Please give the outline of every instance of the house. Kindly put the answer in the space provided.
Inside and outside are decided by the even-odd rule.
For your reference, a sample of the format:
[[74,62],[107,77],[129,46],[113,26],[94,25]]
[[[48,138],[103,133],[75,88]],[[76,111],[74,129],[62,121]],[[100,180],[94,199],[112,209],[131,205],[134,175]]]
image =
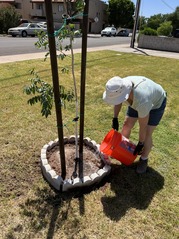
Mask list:
[[[14,6],[21,15],[23,19],[27,19],[35,22],[42,21],[46,21],[46,17],[45,4],[44,0],[0,0],[0,3],[5,3],[3,2],[9,3]],[[100,0],[90,0],[89,3],[89,25],[88,32],[91,33],[100,33],[100,32],[107,24],[107,15],[106,11],[107,7],[107,4]],[[62,15],[65,13],[63,0],[52,0],[53,16],[55,29],[57,29],[61,27],[63,23]],[[81,28],[82,20],[82,16],[77,15],[73,20],[76,29],[77,29]]]

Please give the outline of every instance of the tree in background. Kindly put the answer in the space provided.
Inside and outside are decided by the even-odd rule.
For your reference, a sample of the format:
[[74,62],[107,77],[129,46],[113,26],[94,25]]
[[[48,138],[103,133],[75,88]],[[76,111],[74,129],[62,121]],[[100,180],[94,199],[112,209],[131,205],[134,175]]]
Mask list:
[[148,19],[147,23],[147,27],[149,27],[153,29],[157,30],[157,29],[160,25],[161,24],[166,21],[167,21],[168,15],[169,14],[156,14],[158,15],[154,15],[149,18]]
[[108,20],[110,25],[114,25],[116,27],[134,28],[133,27],[134,20],[133,17],[135,9],[134,3],[130,0],[109,0],[109,3],[107,11],[108,13]]
[[160,24],[160,26],[157,30],[158,35],[166,36],[170,36],[172,32],[173,27],[172,26],[172,22],[170,21],[165,21],[167,22],[162,22],[164,23]]
[[0,6],[0,31],[1,35],[3,33],[7,33],[7,32],[10,27],[14,27],[18,25],[19,21],[19,20],[21,16],[16,10],[15,7],[14,7],[7,3],[1,3]]
[[[162,25],[160,24],[166,23],[164,22],[171,22],[171,24],[173,28],[173,30],[177,30],[175,29],[179,28],[179,7],[177,7],[175,11],[173,13],[169,14],[160,14],[154,15],[149,18],[146,18],[142,16],[139,19],[139,30],[144,30],[146,28],[150,28],[156,30]],[[163,26],[168,26],[168,23],[165,25]]]
[[175,12],[169,15],[168,20],[172,22],[173,30],[175,30],[179,28],[179,6],[178,6],[175,11]]
[[139,19],[138,24],[139,22],[138,26],[138,30],[144,30],[145,27],[147,27],[147,20],[148,18],[143,17],[145,16],[140,16]]

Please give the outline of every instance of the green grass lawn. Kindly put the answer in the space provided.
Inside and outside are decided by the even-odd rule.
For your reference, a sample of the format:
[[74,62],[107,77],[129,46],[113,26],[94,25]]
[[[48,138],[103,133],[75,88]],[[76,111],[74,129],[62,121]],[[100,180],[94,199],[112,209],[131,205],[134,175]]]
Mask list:
[[[149,166],[149,172],[144,175],[136,175],[134,165],[126,167],[113,159],[112,164],[112,171],[106,181],[101,183],[100,187],[80,195],[78,191],[65,194],[55,193],[44,180],[42,176],[39,161],[41,148],[48,142],[57,138],[55,109],[47,119],[41,116],[39,105],[31,106],[27,104],[28,96],[23,93],[24,86],[29,84],[28,79],[32,76],[28,73],[33,67],[43,80],[51,84],[51,69],[49,61],[35,60],[5,64],[0,65],[0,162],[0,238],[5,239],[103,239],[179,239],[179,190],[178,186],[179,172],[178,162],[179,154],[179,119],[178,115],[179,111],[179,60],[110,51],[88,52],[86,79],[85,126],[84,135],[100,143],[106,134],[110,130],[113,113],[113,108],[103,102],[102,96],[107,80],[115,75],[123,77],[130,75],[143,75],[152,79],[163,86],[168,95],[168,99],[166,111],[160,124],[154,134],[154,146],[150,155]],[[72,121],[75,116],[74,103],[69,103],[63,111],[64,135],[69,136],[74,133],[74,125]],[[67,89],[71,89],[73,83],[70,75],[63,75],[60,71],[61,67],[70,65],[70,58],[59,62],[59,74],[60,84],[64,85]],[[75,61],[76,75],[79,87],[81,61],[80,54],[75,54]],[[136,125],[131,136],[131,140],[136,143],[138,139],[138,125]],[[119,118],[120,128],[124,119],[126,106],[124,106]]]

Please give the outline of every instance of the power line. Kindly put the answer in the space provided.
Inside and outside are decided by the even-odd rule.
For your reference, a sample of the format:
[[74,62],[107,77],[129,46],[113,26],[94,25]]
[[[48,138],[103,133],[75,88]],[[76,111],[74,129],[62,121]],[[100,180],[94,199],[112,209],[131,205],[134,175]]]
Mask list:
[[167,3],[163,0],[161,0],[166,6],[172,10],[176,10],[172,7]]

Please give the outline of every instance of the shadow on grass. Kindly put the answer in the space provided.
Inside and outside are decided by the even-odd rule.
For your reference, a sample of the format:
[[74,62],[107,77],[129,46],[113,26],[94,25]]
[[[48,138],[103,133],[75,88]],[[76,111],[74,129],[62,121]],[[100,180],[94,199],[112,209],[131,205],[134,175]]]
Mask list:
[[[0,79],[0,82],[8,82],[11,80],[13,80],[18,79],[23,77],[23,80],[23,82],[22,81],[18,83],[13,84],[14,85],[18,85],[28,81],[29,78],[31,78],[30,72],[34,67],[27,69],[27,73],[23,73],[22,75],[21,71],[18,71],[18,75],[17,72],[15,75],[7,77],[6,75],[5,77]],[[115,60],[119,60],[118,59],[119,58],[114,54],[111,54],[113,55],[103,57],[99,57],[94,59],[88,59],[88,61],[87,61],[89,65],[88,67],[89,69],[94,66],[96,66],[96,64],[101,65],[103,66],[104,62],[105,61],[109,60],[109,62],[113,62],[112,61],[111,59]],[[47,65],[48,67],[47,67],[44,69],[40,69],[38,70],[38,74],[47,72],[49,73],[51,69],[49,66],[50,66],[51,65]],[[123,54],[123,58],[120,58],[125,60],[127,60],[131,58],[131,55],[124,53],[120,53]],[[80,61],[76,63],[75,62],[74,66],[80,66]],[[57,67],[60,73],[63,67],[58,66],[60,67]],[[69,62],[69,66],[67,63],[67,68],[70,68],[71,64]],[[8,66],[9,68],[8,62],[6,67],[5,65],[5,71]],[[97,54],[95,52],[91,52],[91,54],[93,53]],[[37,68],[38,66],[38,62],[36,66]],[[31,61],[32,61],[33,64],[33,60],[28,60]],[[13,83],[11,81],[10,84],[12,84]],[[112,51],[113,53],[116,51]],[[18,64],[20,65],[20,61]],[[108,50],[109,52],[111,51],[109,50]],[[24,79],[28,79],[26,80],[24,80]],[[116,58],[117,57],[117,59],[114,58]],[[139,52],[139,49],[138,50]]]
[[[115,194],[114,198],[105,196],[100,199],[103,205],[105,215],[112,220],[117,221],[121,219],[130,208],[135,208],[141,210],[147,209],[152,199],[157,192],[163,188],[164,182],[164,178],[157,172],[150,167],[148,171],[145,175],[137,175],[135,171],[135,164],[128,167],[121,165],[111,164],[112,169],[111,173],[108,177],[103,179],[100,183],[87,188],[75,189],[66,193],[60,193],[50,189],[48,184],[42,189],[37,188],[35,198],[27,199],[25,203],[21,205],[21,214],[27,219],[29,226],[34,234],[45,228],[48,228],[46,239],[51,239],[54,237],[55,231],[63,227],[64,223],[68,220],[70,223],[69,231],[65,231],[67,235],[71,233],[78,233],[78,228],[76,225],[80,224],[79,218],[75,216],[76,208],[79,212],[82,217],[85,213],[85,204],[84,195],[99,188],[104,191],[106,185],[104,184],[110,185],[111,189]],[[78,199],[78,203],[72,203],[74,199]],[[71,209],[76,206],[75,210]]]
[[[48,228],[46,239],[53,239],[56,230],[63,227],[67,220],[70,221],[70,225],[69,230],[65,231],[66,235],[70,237],[71,233],[77,234],[79,232],[79,228],[77,226],[80,222],[75,213],[76,209],[79,210],[79,213],[82,217],[85,213],[85,204],[84,195],[89,193],[104,185],[107,180],[103,180],[100,184],[94,185],[87,188],[82,188],[78,190],[74,189],[70,191],[64,193],[56,191],[53,187],[51,191],[51,187],[48,183],[43,189],[37,188],[35,198],[31,198],[27,199],[25,203],[20,205],[21,210],[21,214],[25,218],[26,224],[28,221],[28,226],[31,231],[35,234],[45,228]],[[75,198],[78,202],[74,207],[72,203]],[[72,208],[75,207],[75,210]]]
[[136,47],[133,48],[137,51],[135,52],[140,52],[147,56],[151,56],[145,52],[145,51],[138,48],[134,48]]
[[157,171],[149,167],[147,172],[145,174],[139,175],[135,172],[136,166],[135,163],[130,166],[118,165],[112,165],[112,170],[110,178],[110,182],[111,190],[115,193],[115,197],[108,197],[106,196],[101,199],[103,206],[105,215],[112,220],[118,221],[122,217],[124,216],[127,211],[131,208],[135,208],[141,210],[145,210],[149,205],[153,198],[155,194],[163,188],[164,184],[164,177],[160,175]]

